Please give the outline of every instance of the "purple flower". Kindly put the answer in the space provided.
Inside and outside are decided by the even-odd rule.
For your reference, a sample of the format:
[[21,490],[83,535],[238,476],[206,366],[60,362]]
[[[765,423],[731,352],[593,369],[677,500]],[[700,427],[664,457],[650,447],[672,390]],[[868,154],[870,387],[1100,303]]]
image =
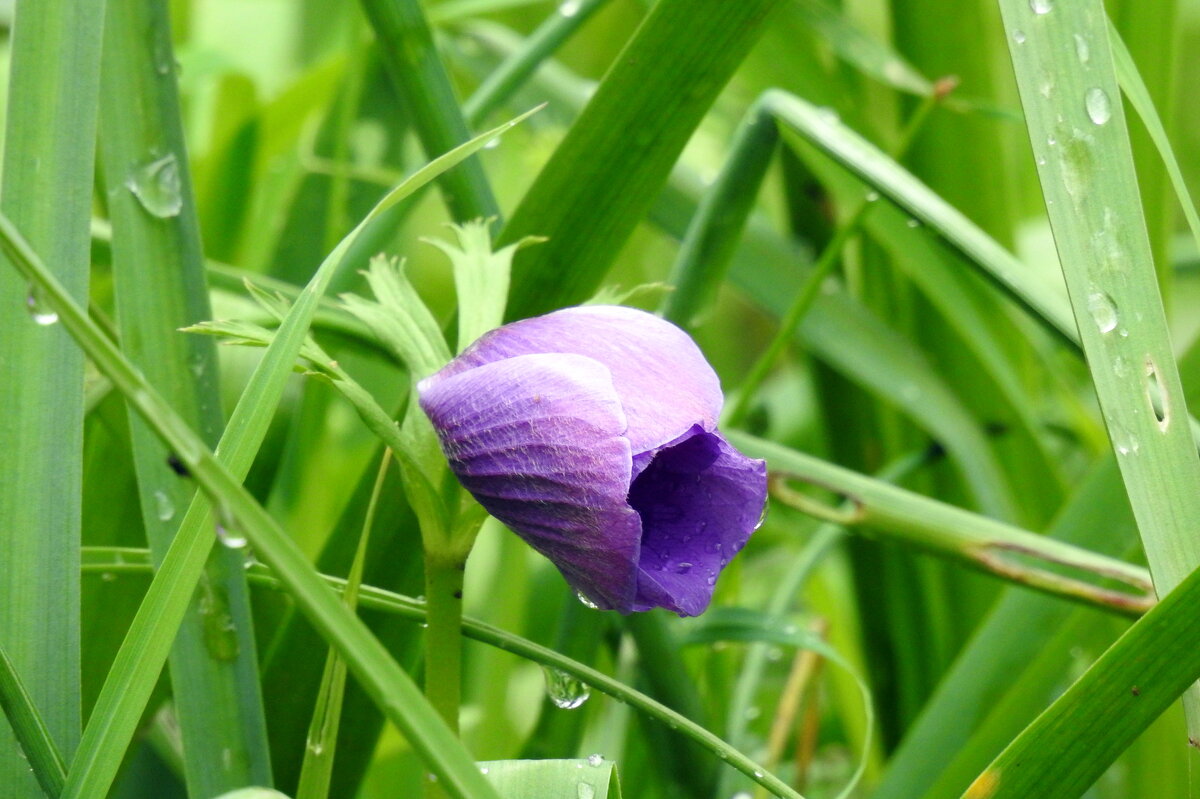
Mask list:
[[765,461],[747,458],[725,441],[715,429],[723,398],[716,375],[690,337],[676,326],[645,312],[613,305],[570,308],[510,324],[484,335],[439,372],[419,384],[420,403],[435,428],[454,474],[485,508],[553,562],[581,597],[600,607],[627,613],[661,606],[682,615],[698,615],[709,605],[718,573],[741,548],[760,521],[766,498]]

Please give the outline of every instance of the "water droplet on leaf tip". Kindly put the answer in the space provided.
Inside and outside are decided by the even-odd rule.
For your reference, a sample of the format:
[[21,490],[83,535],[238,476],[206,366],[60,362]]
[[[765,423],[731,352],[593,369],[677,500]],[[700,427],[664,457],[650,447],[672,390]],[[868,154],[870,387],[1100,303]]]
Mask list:
[[1112,115],[1112,103],[1106,91],[1099,87],[1094,87],[1087,90],[1085,94],[1085,109],[1090,120],[1097,125],[1103,125],[1108,122]]
[[604,759],[602,755],[598,753],[595,753],[588,756],[587,759],[588,764],[593,767],[598,767],[602,765]]
[[182,190],[179,165],[176,157],[172,152],[164,156],[136,168],[124,184],[148,213],[155,217],[165,219],[177,216],[182,209]]

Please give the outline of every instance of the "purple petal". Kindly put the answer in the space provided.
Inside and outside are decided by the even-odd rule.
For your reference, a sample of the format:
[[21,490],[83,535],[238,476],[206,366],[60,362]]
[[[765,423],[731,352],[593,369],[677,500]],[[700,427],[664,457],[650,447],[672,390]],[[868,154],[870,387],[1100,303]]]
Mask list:
[[678,327],[644,311],[616,306],[583,306],[513,323],[482,336],[438,375],[460,374],[484,364],[531,353],[572,353],[589,357],[607,366],[629,423],[626,435],[635,454],[663,446],[684,434],[695,424],[707,431],[714,429],[723,401],[717,376],[690,337]]
[[557,565],[574,588],[601,607],[629,612],[637,583],[636,569],[641,528],[639,517],[626,501],[631,479],[632,457],[629,441],[622,435],[628,425],[609,370],[597,361],[577,354],[522,354],[455,374],[448,368],[420,384],[420,405],[433,423],[454,472],[479,503]]
[[628,500],[641,517],[643,530],[638,579],[638,589],[633,610],[664,607],[686,617],[701,614],[710,603],[717,575],[742,547],[759,523],[766,499],[766,462],[745,457],[718,434],[704,432],[696,426],[691,435],[659,452],[633,483]]

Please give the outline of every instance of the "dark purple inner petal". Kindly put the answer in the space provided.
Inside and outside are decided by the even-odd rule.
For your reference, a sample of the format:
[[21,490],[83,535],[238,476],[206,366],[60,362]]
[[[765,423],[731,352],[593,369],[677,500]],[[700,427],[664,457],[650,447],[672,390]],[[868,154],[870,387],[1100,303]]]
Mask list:
[[759,522],[766,497],[765,462],[744,457],[717,433],[705,433],[697,426],[689,437],[659,451],[635,479],[630,489],[629,504],[640,514],[643,530],[635,611],[661,605],[681,615],[698,615],[708,606],[718,574],[743,546]]

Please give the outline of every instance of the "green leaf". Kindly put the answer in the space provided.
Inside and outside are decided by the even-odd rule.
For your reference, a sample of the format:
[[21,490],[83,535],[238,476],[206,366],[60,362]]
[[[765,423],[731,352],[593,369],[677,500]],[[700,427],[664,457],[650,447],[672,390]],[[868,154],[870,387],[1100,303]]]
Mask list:
[[[362,6],[380,43],[380,49],[397,91],[411,115],[411,121],[428,157],[448,151],[470,139],[471,135],[458,103],[450,77],[440,59],[420,0],[362,0]],[[444,199],[456,222],[499,217],[499,209],[479,158],[470,158],[459,167],[447,171],[440,179]]]
[[423,240],[443,251],[452,262],[457,299],[458,328],[457,349],[459,353],[485,333],[501,325],[508,296],[512,258],[520,247],[544,241],[536,237],[528,237],[493,252],[487,223],[479,220],[461,225],[450,226],[459,241],[457,245],[444,240],[429,238]]
[[[1082,345],[1158,592],[1167,593],[1200,564],[1200,539],[1190,533],[1200,525],[1200,460],[1190,427],[1150,247],[1111,49],[1107,19],[1101,0],[1066,4],[1051,13],[1036,13],[1025,1],[1002,0],[1001,7],[1032,148]],[[1190,735],[1200,740],[1200,686],[1185,697]],[[1088,57],[1080,58],[1080,41]]]
[[653,8],[521,202],[499,238],[504,245],[530,235],[548,236],[548,243],[521,253],[514,262],[513,293],[508,310],[509,318],[520,318],[581,301],[594,292],[625,240],[651,206],[682,149],[715,98],[757,38],[769,13],[782,4],[780,0],[746,0],[734,4],[717,0],[661,0]]
[[[0,451],[19,459],[0,482],[0,637],[59,750],[69,758],[78,743],[81,723],[80,662],[80,594],[75,572],[80,544],[84,389],[84,361],[39,291],[12,270],[0,267]],[[104,3],[100,0],[27,0],[11,10],[8,85],[5,101],[2,212],[14,219],[51,264],[68,294],[83,301],[88,294],[90,260],[87,236],[93,193],[94,161]],[[12,799],[40,798],[43,792],[20,757],[7,724],[0,722],[0,785]]]
[[480,770],[506,799],[602,799],[621,799],[621,792],[615,764],[595,755],[586,759],[576,760],[523,760],[489,761],[479,763]]
[[56,799],[62,790],[66,774],[64,762],[42,719],[5,650],[0,645],[0,706],[14,733],[22,756],[28,760],[29,767],[49,799]]
[[[100,795],[107,791],[156,678],[211,545],[207,502],[194,501],[119,653],[70,772],[64,796]],[[202,443],[72,301],[7,219],[0,215],[0,247],[26,278],[37,283],[76,341],[163,438],[193,475],[220,498],[244,525],[267,528],[268,541],[255,541],[256,550],[282,543],[276,553],[290,564],[289,573],[303,582],[309,568],[275,524]],[[431,162],[387,195],[332,252],[292,308],[255,373],[223,436],[222,459],[244,475],[262,438],[322,294],[358,234],[381,213],[509,127],[514,120]],[[344,632],[359,655],[346,658],[361,680],[374,688],[373,697],[394,712],[405,729],[425,712],[434,725],[428,757],[435,772],[452,767],[456,744],[418,693],[407,698],[416,701],[415,717],[406,713],[413,703],[392,704],[389,686],[400,684],[395,690],[416,689],[354,618],[344,629],[329,618],[345,618],[346,611],[325,593],[309,590],[300,603],[310,614],[325,614],[318,626],[335,639]],[[460,764],[452,785],[474,782]],[[414,743],[421,749],[431,738],[419,738]]]
[[[216,350],[211,340],[179,334],[177,328],[211,316],[204,276],[204,262],[183,130],[175,70],[162,67],[174,63],[168,6],[152,2],[113,2],[108,5],[102,85],[101,150],[112,229],[112,264],[118,332],[125,353],[188,424],[198,431],[210,446],[217,444],[224,422],[218,383]],[[250,783],[269,784],[272,777],[253,628],[241,552],[217,548],[205,568],[203,587],[181,625],[169,661],[174,708],[179,723],[186,779],[190,793],[207,797]],[[168,451],[130,407],[130,428],[143,522],[150,545],[158,558],[163,557],[196,490],[168,466]],[[215,613],[204,597],[220,599],[226,645],[214,646],[206,630]]]
[[372,259],[366,275],[368,283],[377,300],[372,301],[353,294],[343,294],[340,298],[345,309],[369,327],[379,339],[409,370],[414,380],[429,376],[444,366],[450,359],[451,355],[438,324],[405,275],[403,260],[378,256]]

